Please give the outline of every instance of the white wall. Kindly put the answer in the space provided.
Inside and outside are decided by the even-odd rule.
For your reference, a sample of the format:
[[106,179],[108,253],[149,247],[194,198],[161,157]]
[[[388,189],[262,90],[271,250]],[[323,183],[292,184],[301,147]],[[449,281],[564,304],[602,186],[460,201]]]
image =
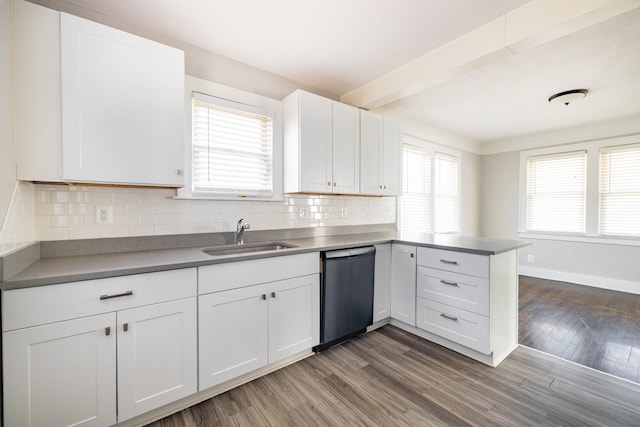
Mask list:
[[[640,293],[640,246],[569,241],[534,239],[526,238],[534,244],[520,250],[520,273],[533,276],[637,293]],[[482,157],[482,186],[481,219],[480,231],[482,236],[512,239],[519,239],[519,150],[501,153],[486,155]],[[533,262],[526,261],[533,255]]]
[[11,0],[0,0],[0,236],[2,232],[1,228],[4,223],[16,182],[15,152],[13,132],[12,93],[12,51],[11,42],[12,38],[11,25]]

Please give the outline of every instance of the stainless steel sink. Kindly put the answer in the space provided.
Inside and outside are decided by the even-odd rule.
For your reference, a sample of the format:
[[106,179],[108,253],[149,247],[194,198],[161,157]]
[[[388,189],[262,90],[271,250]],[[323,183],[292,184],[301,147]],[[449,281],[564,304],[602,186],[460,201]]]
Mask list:
[[297,247],[297,246],[281,242],[262,242],[260,243],[255,243],[239,245],[232,245],[218,246],[201,249],[206,254],[212,256],[218,256],[249,253],[258,252],[276,251],[284,249],[293,248]]

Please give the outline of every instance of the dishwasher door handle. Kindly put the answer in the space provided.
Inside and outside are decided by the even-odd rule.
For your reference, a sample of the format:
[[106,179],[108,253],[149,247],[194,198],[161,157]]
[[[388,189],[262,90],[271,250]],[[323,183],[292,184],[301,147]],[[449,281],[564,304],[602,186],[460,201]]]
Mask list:
[[323,254],[326,259],[340,258],[351,257],[373,253],[376,251],[374,246],[367,246],[369,247],[364,247],[345,249],[332,251],[328,251]]

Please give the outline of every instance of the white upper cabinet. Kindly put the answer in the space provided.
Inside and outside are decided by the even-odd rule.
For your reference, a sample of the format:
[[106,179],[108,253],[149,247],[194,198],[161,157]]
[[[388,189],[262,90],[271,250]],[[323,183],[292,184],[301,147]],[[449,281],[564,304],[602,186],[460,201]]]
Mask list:
[[397,196],[401,194],[401,131],[399,125],[376,114],[361,109],[360,114],[360,131],[361,135],[360,154],[361,158],[360,171],[361,194]]
[[285,192],[299,192],[353,194],[359,193],[359,116],[358,109],[305,91],[297,90],[284,99],[285,134],[284,141],[284,173],[285,179],[284,188]]
[[14,19],[16,140],[17,144],[18,178],[22,180],[167,186],[176,187],[183,185],[184,109],[184,53],[179,50],[99,24],[22,1],[16,1]]

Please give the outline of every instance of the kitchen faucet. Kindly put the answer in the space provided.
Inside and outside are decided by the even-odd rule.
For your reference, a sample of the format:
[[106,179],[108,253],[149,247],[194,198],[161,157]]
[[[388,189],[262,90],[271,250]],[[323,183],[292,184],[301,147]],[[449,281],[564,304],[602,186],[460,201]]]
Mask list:
[[244,243],[243,240],[243,235],[245,230],[250,228],[250,224],[245,222],[244,219],[240,219],[237,223],[235,242],[237,245],[241,245]]

